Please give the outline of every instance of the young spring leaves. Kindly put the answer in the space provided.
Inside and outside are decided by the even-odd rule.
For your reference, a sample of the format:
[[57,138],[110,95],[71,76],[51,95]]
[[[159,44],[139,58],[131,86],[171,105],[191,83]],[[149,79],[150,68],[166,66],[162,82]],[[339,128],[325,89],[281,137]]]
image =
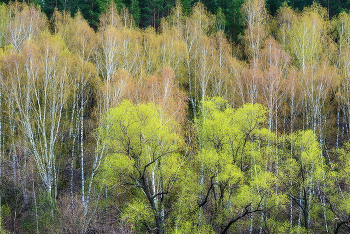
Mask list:
[[169,211],[171,204],[168,200],[171,194],[175,193],[176,186],[174,186],[181,163],[181,158],[178,152],[182,143],[182,139],[175,130],[176,123],[170,118],[162,117],[159,107],[151,103],[145,104],[133,104],[129,101],[123,101],[118,107],[111,109],[107,112],[106,117],[99,130],[102,137],[102,143],[107,146],[107,155],[102,169],[105,183],[111,186],[119,184],[121,188],[126,188],[133,194],[122,216],[138,227],[142,222],[148,231],[154,228],[160,233],[164,233],[166,215]]

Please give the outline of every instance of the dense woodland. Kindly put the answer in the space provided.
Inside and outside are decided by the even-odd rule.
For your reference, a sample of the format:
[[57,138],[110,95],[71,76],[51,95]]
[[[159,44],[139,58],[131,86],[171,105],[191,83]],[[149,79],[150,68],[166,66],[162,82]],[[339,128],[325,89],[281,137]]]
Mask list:
[[[176,5],[176,0],[113,0],[119,13],[123,8],[127,9],[134,20],[135,24],[142,28],[150,26],[158,28],[162,18],[168,16]],[[47,17],[51,18],[56,8],[60,11],[70,12],[73,17],[79,11],[96,31],[100,24],[99,21],[100,17],[106,10],[111,0],[28,0],[22,2],[33,3],[40,7]],[[222,26],[227,36],[236,42],[240,42],[242,38],[239,36],[243,34],[245,27],[245,21],[244,16],[240,10],[245,0],[200,0],[201,3],[205,6],[207,11],[221,18],[222,22]],[[310,6],[314,1],[327,9],[328,16],[332,17],[345,10],[350,9],[350,0],[266,0],[265,6],[268,13],[275,16],[277,10],[285,3],[293,8],[302,11],[304,7]],[[186,16],[190,16],[192,7],[199,2],[199,0],[180,0],[182,8],[182,13]],[[9,3],[9,0],[0,0],[0,2]]]
[[[271,11],[272,1],[256,0],[232,1],[242,32],[237,34],[230,22],[237,19],[227,14],[227,8],[207,6],[215,1],[186,4],[179,1],[154,13],[152,22],[141,1],[133,0],[124,5],[112,3],[99,12],[95,21],[78,11],[75,15],[65,11],[53,10],[48,14],[45,7],[15,1],[0,6],[0,233],[350,233],[350,13],[315,3],[304,6],[297,0],[282,4]],[[129,4],[140,5],[137,15]],[[216,1],[218,6],[229,1]]]

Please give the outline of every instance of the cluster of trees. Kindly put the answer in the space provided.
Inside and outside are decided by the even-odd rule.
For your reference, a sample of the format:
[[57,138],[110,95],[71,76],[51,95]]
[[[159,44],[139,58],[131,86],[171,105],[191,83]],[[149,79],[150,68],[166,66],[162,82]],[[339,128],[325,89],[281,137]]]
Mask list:
[[99,26],[95,31],[79,12],[73,17],[67,12],[54,11],[50,19],[36,6],[18,2],[0,4],[0,233],[133,233],[147,232],[155,233],[345,233],[350,231],[350,176],[350,59],[350,13],[343,12],[329,20],[329,10],[316,3],[297,12],[285,3],[276,11],[275,18],[268,14],[264,0],[246,0],[237,10],[242,18],[244,33],[239,44],[231,45],[224,31],[227,26],[223,13],[211,14],[201,2],[192,6],[179,2],[171,8],[164,19],[160,13],[154,26],[141,30],[132,11],[112,4],[99,17]]
[[[182,6],[183,12],[186,16],[190,16],[192,7],[200,1],[210,13],[219,16],[224,30],[227,36],[235,42],[239,42],[244,31],[244,16],[240,10],[245,0],[232,0],[228,1],[220,0],[179,0]],[[130,13],[138,26],[144,28],[150,26],[158,28],[162,18],[168,16],[173,8],[176,6],[176,0],[112,0],[116,5],[117,10],[121,12],[127,9]],[[78,1],[58,0],[28,0],[27,3],[33,3],[40,7],[49,19],[56,9],[69,12],[74,16],[79,10],[84,17],[95,30],[98,28],[100,15],[104,13],[112,1],[110,0],[83,0]],[[345,10],[350,9],[350,1],[346,0],[266,0],[265,4],[267,9],[270,14],[274,15],[276,12],[285,2],[295,9],[302,11],[304,7],[311,6],[314,1],[326,8],[330,18]],[[9,0],[0,0],[0,2],[9,3]]]

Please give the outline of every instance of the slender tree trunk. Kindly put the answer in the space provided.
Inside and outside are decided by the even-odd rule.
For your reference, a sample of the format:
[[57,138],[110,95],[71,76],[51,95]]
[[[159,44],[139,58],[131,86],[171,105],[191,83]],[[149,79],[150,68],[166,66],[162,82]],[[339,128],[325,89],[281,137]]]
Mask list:
[[[200,187],[201,191],[200,200],[201,204],[203,201],[204,183],[204,160],[201,160],[201,168],[200,183]],[[204,105],[205,95],[204,91],[202,89],[202,109],[204,120],[202,121],[203,125],[201,128],[204,129],[204,123],[206,118],[205,113],[206,113],[204,109]],[[203,210],[203,206],[202,205],[199,209],[199,218],[198,227],[200,227],[201,223]],[[204,149],[204,144],[202,130],[201,133],[200,149]]]
[[73,193],[73,189],[74,173],[74,159],[75,145],[75,141],[76,137],[74,133],[73,132],[73,137],[72,148],[71,157],[70,174],[70,188],[71,204],[71,209],[72,217],[74,214],[74,208]]
[[308,208],[309,210],[308,195],[305,187],[303,190],[304,207],[303,212],[304,220],[304,224],[305,228],[307,231],[308,234],[309,232],[309,215]]
[[[293,137],[294,125],[294,92],[293,92],[291,100],[291,127],[290,131],[291,137],[291,143],[290,160],[290,168],[291,174],[292,172],[293,155],[294,145]],[[290,226],[292,229],[293,219],[293,200],[294,199],[290,198]],[[290,186],[292,189],[293,183],[292,174],[290,176]]]
[[34,184],[34,180],[32,185],[33,189],[34,201],[35,209],[36,225],[36,233],[39,234],[39,230],[38,215],[37,202],[35,190]]
[[[300,233],[301,221],[302,217],[302,213],[303,211],[301,205],[299,208],[298,224],[298,231],[297,233],[299,234]],[[299,195],[300,199],[299,200],[299,204],[302,204],[302,182],[300,185],[300,191]]]
[[84,211],[84,215],[86,214],[86,210],[85,195],[85,188],[84,183],[85,185],[84,172],[84,148],[83,141],[84,127],[83,123],[84,119],[83,120],[84,114],[83,112],[84,108],[83,109],[84,101],[83,89],[82,87],[81,93],[81,97],[80,118],[80,138],[81,156],[81,173],[82,199],[82,203]]

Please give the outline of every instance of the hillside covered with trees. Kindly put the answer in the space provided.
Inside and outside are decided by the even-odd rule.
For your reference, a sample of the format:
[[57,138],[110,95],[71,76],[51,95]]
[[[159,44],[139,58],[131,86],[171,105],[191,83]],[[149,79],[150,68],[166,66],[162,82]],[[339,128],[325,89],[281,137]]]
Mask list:
[[43,1],[38,5],[16,2],[0,5],[0,233],[288,233],[350,233],[350,14],[342,10],[348,2],[344,1],[336,8],[332,1],[310,4],[297,0],[282,4],[278,1],[253,0],[229,1],[179,2],[168,4],[152,1],[130,0],[110,4],[94,3],[90,11],[57,0],[55,4]]
[[[178,0],[182,7],[183,15],[190,16],[193,6],[199,2],[203,4],[208,12],[215,15],[220,18],[222,26],[221,30],[224,30],[227,36],[236,42],[241,40],[240,35],[244,34],[245,22],[245,18],[241,11],[241,8],[245,0]],[[135,25],[144,28],[150,26],[158,28],[163,18],[169,16],[176,4],[176,0],[112,0],[116,4],[116,8],[119,12],[126,8],[134,20]],[[75,1],[65,0],[29,0],[24,2],[30,4],[34,4],[41,7],[41,10],[45,13],[48,18],[51,18],[55,10],[70,12],[72,17],[79,11],[88,22],[96,31],[100,24],[100,18],[101,14],[105,13],[111,0],[79,0]],[[341,12],[350,9],[350,0],[266,0],[265,5],[267,12],[272,15],[275,15],[277,10],[285,3],[297,10],[302,11],[304,7],[310,6],[315,2],[326,8],[328,15],[331,17],[335,16]],[[8,4],[10,0],[0,0],[0,2]]]

